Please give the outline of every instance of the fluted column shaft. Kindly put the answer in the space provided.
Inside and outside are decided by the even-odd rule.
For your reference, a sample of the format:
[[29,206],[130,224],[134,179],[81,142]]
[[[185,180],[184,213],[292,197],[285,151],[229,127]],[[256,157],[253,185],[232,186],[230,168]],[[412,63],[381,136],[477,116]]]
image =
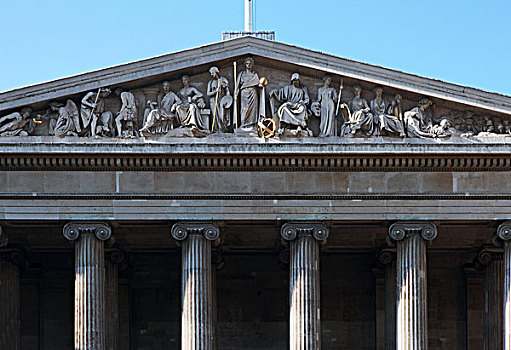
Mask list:
[[107,254],[108,256],[105,267],[106,279],[106,299],[107,331],[107,350],[117,350],[119,347],[119,280],[118,276],[119,264],[123,259],[123,255],[121,251],[116,249]]
[[211,255],[211,242],[219,238],[219,230],[217,226],[212,224],[192,224],[180,223],[173,226],[171,235],[182,244],[182,322],[181,335],[182,350],[210,350],[214,349],[215,340],[213,320],[213,302]]
[[397,259],[396,264],[397,268],[396,315],[396,350],[422,350],[428,348],[427,304],[426,253],[426,240],[433,240],[437,234],[436,228],[433,224],[425,223],[397,223],[392,225],[389,231],[389,236],[397,242]]
[[0,254],[0,349],[18,350],[21,349],[20,302],[20,290],[19,267],[7,259],[4,259]]
[[385,350],[396,350],[396,280],[396,262],[397,261],[393,260],[385,266],[385,272]]
[[75,350],[107,350],[106,335],[106,310],[105,299],[106,289],[105,268],[104,241],[110,237],[111,233],[110,227],[104,224],[75,223],[77,224],[67,224],[64,228],[64,236],[69,239],[75,241],[75,346]]
[[319,241],[325,240],[328,236],[328,230],[326,226],[321,224],[287,224],[282,227],[282,236],[285,240],[290,241],[290,289],[289,293],[290,315],[290,350],[317,350],[321,348],[320,305],[320,294]]
[[502,306],[503,296],[502,292],[503,272],[503,261],[501,256],[494,256],[491,261],[486,267],[484,274],[484,347],[485,350],[496,349],[502,349]]
[[511,350],[511,222],[505,222],[498,227],[497,236],[504,241],[503,274],[504,272],[503,280],[504,284],[503,287],[502,312],[503,310],[502,325],[503,336],[502,338],[504,350]]

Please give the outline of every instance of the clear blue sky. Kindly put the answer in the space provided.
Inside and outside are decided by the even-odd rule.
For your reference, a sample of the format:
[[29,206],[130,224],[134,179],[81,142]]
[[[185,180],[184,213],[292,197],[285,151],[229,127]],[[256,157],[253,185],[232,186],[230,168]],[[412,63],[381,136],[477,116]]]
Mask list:
[[[321,0],[256,0],[256,30],[275,30],[279,41],[344,57],[486,90],[511,95],[511,0],[504,0],[432,0],[428,1],[404,0],[367,1]],[[243,30],[243,0],[197,0],[193,1],[173,0],[160,1],[102,0],[75,1],[69,0],[2,0],[0,16],[0,91],[8,90],[127,62],[219,41],[223,30]]]

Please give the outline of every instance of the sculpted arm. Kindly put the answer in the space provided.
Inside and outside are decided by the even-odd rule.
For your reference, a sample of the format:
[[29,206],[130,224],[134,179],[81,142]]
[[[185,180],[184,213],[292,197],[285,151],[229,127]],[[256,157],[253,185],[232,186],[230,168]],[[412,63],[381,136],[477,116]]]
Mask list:
[[90,92],[85,95],[86,96],[82,99],[81,103],[89,107],[90,108],[94,108],[95,106],[93,102],[93,101],[95,97],[95,93],[94,92]]
[[308,90],[304,85],[304,98],[303,103],[306,105],[308,105],[310,101],[309,92],[308,94]]
[[214,80],[212,80],[208,83],[207,92],[207,96],[210,97],[214,96],[216,93],[216,89],[213,88],[213,84]]

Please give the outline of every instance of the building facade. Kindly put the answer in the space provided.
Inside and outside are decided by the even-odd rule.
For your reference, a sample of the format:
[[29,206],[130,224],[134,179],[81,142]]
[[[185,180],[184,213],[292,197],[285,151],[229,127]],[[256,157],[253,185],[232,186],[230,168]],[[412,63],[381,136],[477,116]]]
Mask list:
[[0,93],[0,349],[224,349],[498,349],[511,347],[510,259],[511,215],[511,97],[447,83],[253,37],[239,38],[11,91]]

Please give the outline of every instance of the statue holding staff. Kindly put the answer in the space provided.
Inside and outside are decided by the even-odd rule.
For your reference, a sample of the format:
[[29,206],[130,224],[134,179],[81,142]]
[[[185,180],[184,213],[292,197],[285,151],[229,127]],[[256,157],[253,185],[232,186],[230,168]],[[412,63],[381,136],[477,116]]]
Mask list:
[[232,97],[229,90],[228,81],[225,77],[221,77],[219,73],[219,69],[214,66],[209,69],[212,79],[209,81],[207,89],[207,95],[210,99],[210,107],[212,114],[212,121],[211,130],[214,132],[219,132],[223,133],[228,132],[231,125],[230,110],[232,103]]

